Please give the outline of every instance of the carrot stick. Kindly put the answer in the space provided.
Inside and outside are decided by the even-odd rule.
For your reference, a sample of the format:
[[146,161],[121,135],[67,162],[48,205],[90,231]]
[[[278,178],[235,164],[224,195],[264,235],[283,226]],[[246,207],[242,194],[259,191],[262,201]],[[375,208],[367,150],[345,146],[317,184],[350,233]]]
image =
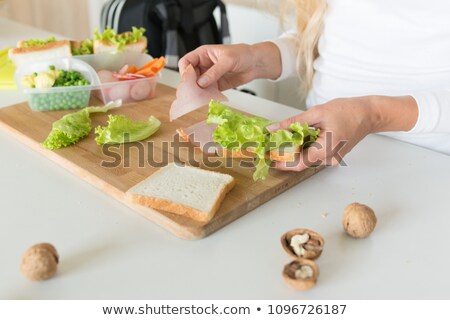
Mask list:
[[159,58],[156,58],[135,72],[135,73],[145,75],[146,77],[150,77],[154,75],[160,71],[165,65],[166,64],[164,56]]
[[138,70],[136,66],[137,65],[132,64],[134,65],[132,65],[127,69],[126,73],[134,73]]
[[150,67],[152,64],[157,63],[155,62],[159,59],[157,58],[152,59],[150,62],[149,62],[137,70],[138,71],[143,70]]
[[151,69],[155,74],[161,70],[165,66],[166,62],[164,57],[160,57],[157,62],[150,67]]
[[[137,74],[141,74],[145,75],[147,73],[151,71],[151,69],[152,65],[149,66],[145,68],[138,69],[135,73]],[[155,60],[155,62],[153,64],[157,62]]]

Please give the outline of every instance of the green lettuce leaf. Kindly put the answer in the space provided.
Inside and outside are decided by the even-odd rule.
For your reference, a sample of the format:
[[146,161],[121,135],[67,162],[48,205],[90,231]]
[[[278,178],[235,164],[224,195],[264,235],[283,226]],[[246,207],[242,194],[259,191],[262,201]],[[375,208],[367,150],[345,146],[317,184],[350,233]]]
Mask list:
[[253,180],[256,181],[261,180],[265,180],[269,173],[269,169],[271,164],[271,161],[267,159],[263,158],[257,158],[255,161],[255,171],[253,174]]
[[267,147],[269,151],[270,150],[289,147],[295,148],[297,146],[301,145],[303,142],[303,137],[299,135],[294,135],[294,133],[290,131],[286,130],[280,130],[278,131],[270,134],[269,143]]
[[290,131],[281,129],[276,132],[270,134],[268,150],[283,148],[285,151],[294,150],[300,146],[305,147],[309,143],[314,142],[317,138],[321,130],[317,129],[311,128],[305,122],[303,125],[297,122],[290,125]]
[[94,38],[95,40],[110,41],[114,41],[115,38],[117,34],[116,31],[108,26],[103,32],[104,33],[99,32],[98,28],[95,28],[94,33]]
[[258,148],[266,143],[268,131],[267,131],[266,127],[274,122],[257,116],[252,117],[239,113],[233,111],[219,102],[212,100],[209,105],[207,124],[216,124],[218,125],[213,134],[214,141],[227,148],[233,150],[249,147],[250,143],[253,148]]
[[275,122],[259,117],[252,117],[233,111],[226,106],[217,101],[210,100],[207,123],[218,125],[213,133],[213,141],[230,150],[235,150],[253,148],[255,155],[255,171],[253,177],[255,181],[260,179],[264,180],[268,175],[271,161],[266,158],[266,153],[271,150],[276,149],[282,149],[286,152],[297,150],[300,147],[305,147],[316,140],[320,131],[310,127],[306,124],[295,123],[290,125],[290,130],[282,129],[270,134],[266,127]]
[[130,32],[126,32],[119,34],[113,29],[108,26],[102,34],[96,28],[94,31],[94,39],[97,40],[108,41],[113,43],[117,45],[117,49],[119,52],[123,50],[126,45],[137,42],[141,38],[143,37],[145,32],[145,28],[140,28],[132,27],[132,30]]
[[93,40],[88,38],[82,41],[81,40],[80,47],[72,47],[72,54],[74,55],[78,55],[93,54]]
[[161,122],[156,117],[152,116],[146,121],[134,121],[123,115],[109,115],[108,126],[104,127],[99,126],[94,130],[97,135],[95,139],[98,145],[107,144],[115,144],[131,142],[143,140],[155,133],[160,128]]
[[21,45],[22,48],[34,47],[37,46],[37,47],[47,45],[45,44],[51,43],[56,41],[56,38],[52,36],[52,37],[47,38],[46,40],[38,39],[31,39],[24,42]]
[[302,140],[303,147],[307,147],[308,146],[315,141],[316,141],[319,135],[320,131],[320,129],[310,128],[307,123],[301,124],[297,122],[290,125],[290,129],[295,133],[293,134],[297,134],[303,137],[303,142]]
[[45,149],[54,150],[69,146],[76,143],[81,139],[88,135],[91,129],[91,123],[90,114],[98,112],[106,112],[111,109],[121,106],[121,100],[111,102],[102,107],[87,107],[77,112],[66,115],[53,123],[51,132],[42,144]]

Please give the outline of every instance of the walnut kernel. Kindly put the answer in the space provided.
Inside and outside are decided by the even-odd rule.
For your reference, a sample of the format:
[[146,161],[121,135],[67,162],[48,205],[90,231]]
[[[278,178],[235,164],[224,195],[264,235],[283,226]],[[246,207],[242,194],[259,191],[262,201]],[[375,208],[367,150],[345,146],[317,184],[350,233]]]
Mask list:
[[299,258],[299,259],[293,261],[285,266],[282,273],[284,281],[291,287],[298,290],[307,290],[311,288],[316,284],[319,274],[319,270],[316,264],[313,260]]
[[321,254],[323,249],[324,241],[323,237],[319,234],[311,230],[305,229],[294,229],[284,234],[281,238],[281,242],[284,249],[289,255],[295,258],[317,259]]

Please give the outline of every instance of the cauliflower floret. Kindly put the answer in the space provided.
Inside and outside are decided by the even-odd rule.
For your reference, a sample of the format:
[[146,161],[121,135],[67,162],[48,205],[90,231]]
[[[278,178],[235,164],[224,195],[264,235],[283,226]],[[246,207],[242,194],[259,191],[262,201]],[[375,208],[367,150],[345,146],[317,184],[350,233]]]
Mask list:
[[55,69],[54,70],[50,70],[49,73],[50,74],[52,74],[56,80],[60,75],[61,73],[61,70]]
[[48,88],[52,87],[55,82],[55,78],[56,79],[54,74],[52,70],[51,72],[42,72],[35,77],[34,79],[35,87],[38,88]]
[[22,80],[21,85],[25,88],[34,88],[35,84],[34,81],[34,77],[31,75],[27,75],[22,78]]

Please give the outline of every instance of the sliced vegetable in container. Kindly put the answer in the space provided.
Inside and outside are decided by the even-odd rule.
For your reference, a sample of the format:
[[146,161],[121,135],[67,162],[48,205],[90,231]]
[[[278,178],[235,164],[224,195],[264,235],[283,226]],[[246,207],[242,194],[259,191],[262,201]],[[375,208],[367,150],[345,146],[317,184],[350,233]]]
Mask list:
[[161,70],[163,69],[166,64],[165,58],[163,57],[159,57],[161,58],[155,58],[151,61],[139,69],[134,73],[139,74],[141,74],[147,77],[151,77],[155,75]]
[[48,68],[48,71],[37,72],[24,76],[21,83],[24,88],[36,88],[41,89],[55,87],[84,86],[90,84],[90,81],[85,78],[79,71],[75,70],[64,70],[56,69],[55,66],[50,65]]
[[141,79],[146,78],[144,75],[138,74],[133,74],[127,73],[123,74],[117,73],[112,73],[112,77],[116,79],[115,81],[119,80],[120,81],[133,80],[137,79]]
[[[31,109],[39,111],[67,110],[72,109],[78,109],[88,106],[90,95],[90,90],[89,85],[92,83],[80,71],[72,69],[64,70],[66,69],[57,68],[53,65],[48,65],[43,69],[37,69],[41,72],[34,72],[36,69],[31,68],[26,74],[20,77],[20,85],[25,89],[29,95],[29,102]],[[69,90],[59,90],[66,88]],[[59,88],[54,90],[52,88]]]
[[146,78],[150,78],[156,75],[163,69],[166,64],[164,56],[159,58],[155,58],[143,66],[139,68],[135,65],[125,64],[116,71],[106,70],[102,69],[97,71],[98,75],[100,79],[101,83],[105,83],[117,81],[132,80]]
[[113,76],[113,72],[109,70],[102,69],[97,71],[97,74],[101,83],[117,82],[117,78]]
[[125,74],[129,67],[128,64],[126,64],[122,66],[117,72],[119,74]]
[[135,82],[131,87],[129,92],[130,96],[132,99],[137,101],[142,100],[149,96],[152,90],[152,87],[150,86],[145,82]]
[[132,101],[139,101],[153,97],[155,93],[157,77],[156,76],[165,65],[166,61],[163,57],[153,59],[140,68],[139,68],[134,64],[125,64],[120,67],[119,70],[113,71],[103,69],[97,71],[98,76],[102,84],[108,84],[102,86],[100,98],[105,102],[120,99],[125,103]]
[[126,101],[129,99],[129,95],[130,87],[128,84],[117,84],[106,91],[108,95],[110,100],[115,100],[120,99],[124,101]]
[[132,65],[127,69],[125,73],[134,73],[139,69],[135,66],[137,65],[132,64],[134,65]]

